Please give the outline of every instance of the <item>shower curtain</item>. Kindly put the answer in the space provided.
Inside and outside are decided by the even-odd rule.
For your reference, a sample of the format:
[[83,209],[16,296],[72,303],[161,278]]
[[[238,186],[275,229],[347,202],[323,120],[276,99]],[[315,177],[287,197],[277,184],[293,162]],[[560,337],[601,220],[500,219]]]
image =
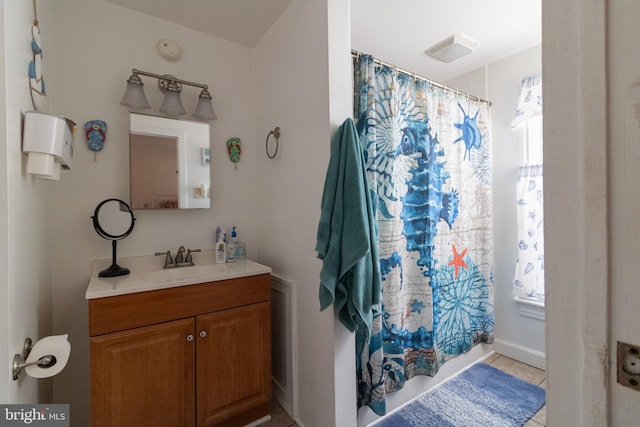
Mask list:
[[368,184],[373,197],[379,233],[378,249],[382,281],[382,302],[375,312],[370,335],[364,327],[356,331],[356,360],[358,380],[358,406],[367,405],[380,416],[386,412],[385,394],[401,389],[407,380],[417,375],[435,375],[440,365],[480,343],[493,341],[493,325],[491,155],[488,105],[417,79],[390,66],[376,64],[373,56],[360,54],[354,61],[354,115],[366,158]]

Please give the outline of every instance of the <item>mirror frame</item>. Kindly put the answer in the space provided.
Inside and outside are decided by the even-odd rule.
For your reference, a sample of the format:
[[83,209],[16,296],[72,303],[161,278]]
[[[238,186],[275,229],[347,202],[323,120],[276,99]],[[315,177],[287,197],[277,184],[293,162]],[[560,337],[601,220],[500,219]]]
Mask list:
[[[112,263],[110,267],[99,272],[98,277],[116,277],[130,274],[130,269],[122,267],[117,264],[117,241],[125,238],[130,235],[134,227],[136,219],[129,205],[122,200],[115,198],[111,198],[102,201],[96,206],[92,220],[95,231],[103,238],[112,241]],[[99,216],[100,211],[105,205],[112,202],[119,203],[119,210],[122,212],[128,213],[130,217],[130,224],[127,230],[120,234],[112,234],[106,231],[100,223]]]
[[[91,218],[95,229],[98,234],[105,239],[110,240],[120,240],[128,236],[132,231],[134,227],[136,218],[135,218],[131,209],[127,203],[122,200],[114,198],[104,200],[97,205],[95,209],[94,214]],[[100,223],[99,213],[103,206],[110,202],[115,202],[119,203],[119,210],[122,212],[128,213],[130,217],[130,223],[126,230],[120,234],[113,234],[105,230],[104,228]]]
[[[205,152],[210,153],[211,148],[210,123],[182,120],[130,112],[129,122],[129,136],[130,154],[132,141],[135,135],[157,136],[167,138],[173,138],[177,140],[178,209],[210,209],[211,205],[210,201],[211,171],[209,158],[205,158]],[[131,178],[132,160],[130,155],[130,204],[132,209],[139,210],[173,210],[177,208],[160,208],[137,206],[133,198],[133,183]],[[198,193],[204,184],[205,188],[204,197],[195,197]],[[206,179],[202,170],[198,171],[197,167],[206,167]],[[206,138],[206,143],[202,140]]]

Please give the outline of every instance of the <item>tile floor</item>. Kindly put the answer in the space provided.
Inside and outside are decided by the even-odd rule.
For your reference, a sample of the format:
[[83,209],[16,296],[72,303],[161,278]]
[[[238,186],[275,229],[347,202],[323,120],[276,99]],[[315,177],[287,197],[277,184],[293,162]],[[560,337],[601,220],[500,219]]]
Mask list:
[[[539,369],[507,357],[496,353],[483,361],[483,362],[514,376],[528,382],[539,386],[545,389],[546,381],[545,371]],[[282,408],[274,398],[271,408],[271,420],[261,425],[260,427],[291,427],[297,425]],[[540,427],[546,425],[546,404],[533,418],[526,423],[524,427]]]
[[271,407],[270,411],[271,419],[265,423],[259,425],[259,427],[288,427],[297,426],[296,422],[294,421],[280,405],[276,399],[274,398],[271,403]]

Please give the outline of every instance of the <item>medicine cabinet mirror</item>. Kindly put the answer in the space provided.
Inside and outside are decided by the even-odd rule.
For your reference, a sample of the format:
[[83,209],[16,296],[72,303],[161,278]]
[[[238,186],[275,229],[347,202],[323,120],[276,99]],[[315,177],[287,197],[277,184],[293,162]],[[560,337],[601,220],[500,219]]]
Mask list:
[[210,208],[210,131],[208,123],[180,120],[135,113],[130,113],[130,183],[131,209],[179,209]]

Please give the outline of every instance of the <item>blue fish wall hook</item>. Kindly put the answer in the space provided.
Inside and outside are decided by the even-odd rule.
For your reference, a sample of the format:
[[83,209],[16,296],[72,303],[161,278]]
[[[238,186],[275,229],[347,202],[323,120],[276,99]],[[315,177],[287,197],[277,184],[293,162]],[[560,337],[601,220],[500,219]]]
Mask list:
[[106,139],[107,123],[101,120],[92,120],[85,123],[85,132],[88,146],[90,150],[94,151],[94,162],[96,159],[95,153],[102,150]]

